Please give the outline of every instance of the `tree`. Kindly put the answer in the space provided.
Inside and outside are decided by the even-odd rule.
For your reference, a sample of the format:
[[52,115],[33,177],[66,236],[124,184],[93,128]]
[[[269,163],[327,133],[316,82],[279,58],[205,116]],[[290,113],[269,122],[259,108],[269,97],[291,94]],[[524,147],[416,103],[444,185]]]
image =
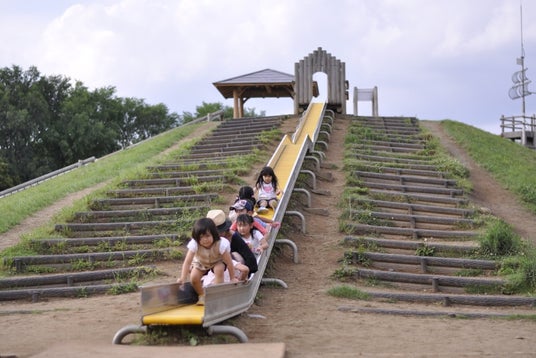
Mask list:
[[122,100],[122,105],[121,142],[121,146],[124,148],[130,145],[172,128],[176,126],[179,122],[179,116],[175,113],[168,114],[168,109],[164,104],[148,105],[143,100],[132,98],[126,98]]
[[115,87],[99,88],[91,91],[78,80],[73,86],[70,79],[62,76],[42,76],[34,66],[25,71],[17,66],[0,69],[0,173],[5,176],[0,182],[0,189],[4,189],[8,185],[15,185],[92,156],[99,157],[174,127],[179,123],[180,117],[175,113],[169,114],[167,107],[163,104],[151,106],[139,99],[131,98],[120,98],[115,95]]
[[4,190],[13,186],[14,186],[13,180],[11,176],[9,174],[9,168],[7,163],[4,159],[4,158],[0,157],[0,191]]
[[42,175],[44,170],[40,162],[35,160],[36,144],[39,140],[41,132],[45,129],[50,115],[47,102],[41,92],[42,83],[40,74],[34,66],[27,71],[23,71],[18,65],[11,68],[4,68],[0,70],[0,154],[5,160],[8,165],[8,173],[14,183],[18,183]]
[[42,137],[44,151],[48,161],[53,162],[56,169],[72,164],[80,160],[94,156],[99,157],[119,149],[119,139],[117,119],[121,105],[114,97],[115,89],[111,87],[99,89],[90,92],[81,82],[77,82],[67,98],[63,101],[59,115],[50,123],[46,135]]
[[[182,123],[187,123],[196,119],[218,111],[223,109],[223,118],[233,118],[234,112],[233,107],[225,106],[221,102],[211,103],[202,102],[202,105],[196,107],[196,112],[192,114],[191,112],[183,112],[182,117]],[[254,117],[265,116],[265,111],[261,111],[261,115],[255,112],[255,108],[245,108],[244,113],[244,117]]]

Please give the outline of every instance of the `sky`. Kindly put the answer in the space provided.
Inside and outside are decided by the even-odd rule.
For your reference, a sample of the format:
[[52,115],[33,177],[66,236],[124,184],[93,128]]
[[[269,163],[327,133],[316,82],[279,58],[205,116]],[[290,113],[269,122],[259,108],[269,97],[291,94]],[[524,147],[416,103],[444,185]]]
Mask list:
[[[507,93],[513,85],[512,75],[522,67],[516,63],[523,51],[527,78],[536,80],[536,1],[523,0],[197,0],[0,0],[0,68],[18,66],[25,70],[34,65],[42,75],[60,75],[82,83],[90,89],[114,86],[117,96],[144,99],[149,105],[164,103],[171,112],[194,112],[202,102],[219,102],[232,108],[233,101],[222,96],[212,83],[265,69],[270,69],[294,75],[294,65],[320,47],[344,63],[350,88],[346,111],[354,115],[353,97],[354,88],[378,88],[379,116],[413,116],[425,120],[450,119],[468,124],[492,133],[500,134],[500,117],[522,115],[522,99],[511,100]],[[245,107],[271,115],[293,113],[293,103],[291,98],[261,99],[247,100]],[[526,115],[536,114],[536,95],[526,97]],[[371,102],[358,102],[360,115],[371,115]],[[531,82],[528,89],[536,92],[536,88]]]

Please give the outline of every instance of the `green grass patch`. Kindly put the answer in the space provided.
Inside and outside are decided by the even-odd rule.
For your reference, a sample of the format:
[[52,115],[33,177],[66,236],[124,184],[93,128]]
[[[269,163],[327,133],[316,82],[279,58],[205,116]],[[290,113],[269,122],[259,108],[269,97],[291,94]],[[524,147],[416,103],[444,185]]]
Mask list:
[[532,212],[536,213],[536,151],[530,149],[504,138],[465,124],[449,120],[445,120],[440,123],[448,134],[465,149],[476,162],[492,174],[495,179],[505,188],[509,190],[529,208]]
[[370,294],[362,291],[354,287],[346,285],[334,287],[327,291],[328,295],[335,297],[351,299],[356,300],[369,300],[372,298]]
[[490,257],[506,256],[515,255],[521,252],[523,248],[523,243],[520,236],[515,233],[510,225],[500,219],[491,219],[487,224],[486,230],[478,237],[480,248],[480,254]]

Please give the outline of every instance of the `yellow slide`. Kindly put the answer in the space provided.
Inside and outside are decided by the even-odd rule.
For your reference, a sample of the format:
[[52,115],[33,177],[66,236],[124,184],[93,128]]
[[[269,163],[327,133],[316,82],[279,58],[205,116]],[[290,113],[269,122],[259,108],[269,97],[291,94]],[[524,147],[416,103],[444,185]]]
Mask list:
[[[267,165],[272,167],[277,176],[280,187],[283,191],[283,195],[292,195],[285,192],[294,171],[298,156],[306,142],[314,143],[321,124],[325,103],[311,103],[306,113],[300,118],[300,122],[292,138],[285,136]],[[145,325],[200,325],[204,324],[205,307],[189,303],[172,302],[172,300],[184,294],[177,291],[179,287],[172,284],[159,287],[152,287],[146,292],[145,307],[155,307],[144,312],[141,322]],[[274,219],[274,210],[270,209],[261,215],[266,218]],[[144,292],[142,287],[142,309],[144,305]],[[167,292],[165,287],[169,287],[173,292]]]

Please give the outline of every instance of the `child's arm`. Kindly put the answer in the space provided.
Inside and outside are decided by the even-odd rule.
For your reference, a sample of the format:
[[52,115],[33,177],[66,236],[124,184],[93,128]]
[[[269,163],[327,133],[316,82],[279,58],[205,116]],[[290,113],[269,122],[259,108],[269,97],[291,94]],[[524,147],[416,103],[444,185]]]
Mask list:
[[227,265],[227,269],[228,269],[231,282],[237,282],[237,280],[235,276],[234,268],[230,251],[226,251],[222,254],[223,260],[223,262]]
[[181,274],[179,278],[177,279],[177,283],[183,283],[187,282],[187,280],[191,265],[195,254],[193,251],[189,250],[188,251],[182,265]]
[[[272,229],[273,228],[277,228],[280,226],[280,222],[272,220],[272,219],[262,216],[256,214],[255,213],[254,218],[257,218],[265,223],[270,225]],[[270,230],[266,230],[268,234],[268,232]]]
[[254,229],[258,230],[262,235],[266,235],[267,233],[266,227],[265,229],[262,225],[263,224],[261,224],[255,220],[254,219],[253,225]]
[[267,240],[266,239],[264,235],[260,241],[260,247],[262,250],[263,251],[267,249],[269,245],[268,244]]
[[243,281],[247,281],[249,277],[249,268],[245,265],[240,263],[236,263],[234,268],[237,270],[240,270],[241,272],[240,280]]

